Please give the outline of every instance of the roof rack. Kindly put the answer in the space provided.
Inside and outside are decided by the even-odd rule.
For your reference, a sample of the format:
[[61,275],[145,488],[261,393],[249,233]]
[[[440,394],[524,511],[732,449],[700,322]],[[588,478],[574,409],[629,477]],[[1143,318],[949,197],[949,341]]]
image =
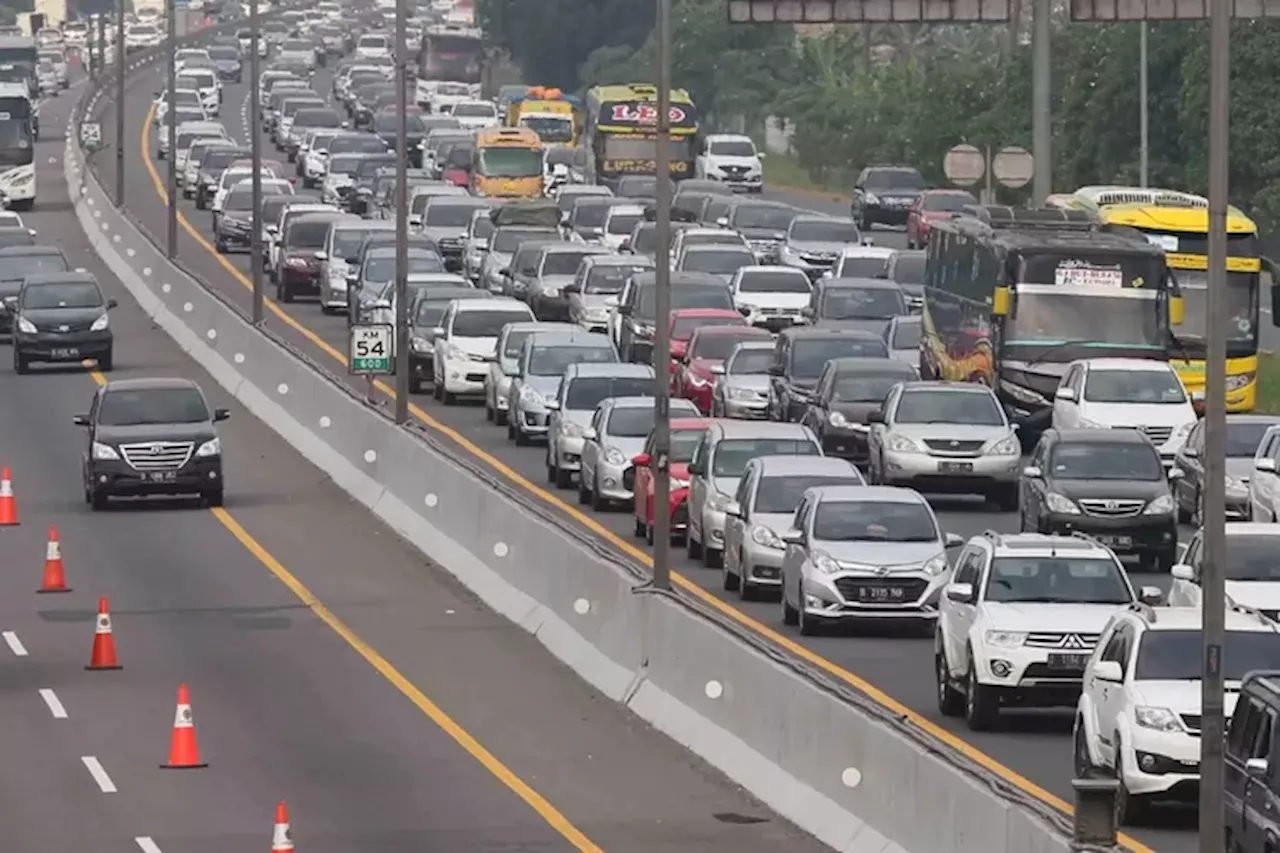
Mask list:
[[973,218],[994,229],[1024,230],[1087,231],[1097,230],[1100,222],[1092,212],[1083,210],[1055,208],[1019,208],[1002,205],[965,205],[961,212],[953,214],[952,218]]

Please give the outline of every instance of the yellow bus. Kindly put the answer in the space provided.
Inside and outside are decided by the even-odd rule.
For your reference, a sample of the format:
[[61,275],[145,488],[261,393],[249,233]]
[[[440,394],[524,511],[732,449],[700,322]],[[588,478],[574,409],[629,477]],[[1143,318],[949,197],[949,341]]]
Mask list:
[[580,105],[578,99],[563,94],[560,89],[541,87],[531,87],[524,96],[513,98],[507,107],[505,121],[507,127],[526,127],[537,133],[547,147],[564,147],[576,145],[579,129],[577,110]]
[[527,128],[491,128],[477,131],[474,161],[469,188],[475,196],[502,198],[539,198],[544,193],[544,145],[537,133]]
[[[598,86],[587,92],[585,102],[585,126],[581,145],[589,151],[590,173],[595,182],[613,188],[622,177],[633,175],[656,175],[657,88],[652,84],[634,83],[626,85]],[[700,117],[688,92],[682,89],[672,89],[669,116],[670,138],[670,175],[675,181],[693,176]]]
[[[1104,223],[1134,228],[1166,252],[1166,260],[1181,289],[1185,306],[1183,322],[1173,329],[1174,341],[1169,360],[1191,393],[1202,399],[1205,387],[1208,302],[1208,200],[1202,196],[1173,190],[1110,186],[1091,186],[1079,189],[1070,197],[1072,206],[1093,211]],[[1256,223],[1232,206],[1227,215],[1227,298],[1230,320],[1227,326],[1226,403],[1228,412],[1250,412],[1256,406],[1260,315],[1261,272],[1264,266]]]

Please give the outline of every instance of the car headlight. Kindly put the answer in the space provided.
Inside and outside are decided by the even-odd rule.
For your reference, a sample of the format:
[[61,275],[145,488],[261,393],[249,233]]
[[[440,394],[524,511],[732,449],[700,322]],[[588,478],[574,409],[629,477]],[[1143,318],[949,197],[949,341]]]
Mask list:
[[731,388],[727,389],[727,394],[730,399],[741,400],[748,400],[755,399],[756,394],[752,389],[744,388]]
[[1139,726],[1161,732],[1181,732],[1183,728],[1177,715],[1170,710],[1162,707],[1140,706],[1134,706],[1134,720]]
[[414,352],[422,353],[431,352],[433,348],[431,341],[419,336],[414,336],[411,340],[411,345]]
[[633,326],[633,332],[636,336],[641,338],[650,339],[655,335],[656,331],[655,325],[636,323]]
[[546,409],[546,401],[544,397],[531,387],[526,385],[522,387],[519,393],[520,402],[527,407],[535,409]]
[[828,554],[819,551],[812,554],[810,560],[813,566],[819,571],[825,574],[833,574],[842,571],[842,568],[838,562]]
[[1175,509],[1174,501],[1170,495],[1161,495],[1149,503],[1144,511],[1144,515],[1165,515],[1173,513]]
[[1174,439],[1185,439],[1195,425],[1196,422],[1192,421],[1181,424],[1175,431],[1173,435]]
[[1239,493],[1248,491],[1248,480],[1242,480],[1227,476],[1225,479],[1225,489],[1229,492],[1234,492]]
[[1009,436],[999,441],[990,447],[986,452],[987,454],[1000,456],[1017,455],[1021,455],[1021,445],[1017,436]]
[[95,319],[90,328],[90,331],[99,332],[107,329],[109,324],[109,319],[108,314],[104,313]]
[[887,444],[890,450],[894,452],[907,453],[919,453],[923,452],[919,445],[913,440],[905,436],[895,434],[891,434],[888,438]]
[[16,321],[16,326],[19,331],[25,334],[36,334],[38,331],[34,324],[24,317],[19,316]]
[[1243,373],[1245,374],[1230,375],[1226,377],[1226,391],[1238,391],[1243,389],[1254,382],[1256,378],[1256,372]]
[[468,354],[454,343],[447,343],[445,347],[445,356],[446,360],[468,360]]
[[785,544],[772,529],[758,524],[751,532],[751,540],[764,547],[776,550],[785,550]]
[[577,423],[569,421],[562,421],[559,426],[559,430],[561,437],[570,438],[579,438],[583,437],[585,431],[583,426]]
[[1053,492],[1048,492],[1045,497],[1046,506],[1053,512],[1063,514],[1078,514],[1081,512],[1075,502],[1064,496]]
[[988,630],[985,634],[984,639],[986,644],[1000,648],[1012,649],[1021,647],[1026,641],[1028,634],[1023,632],[996,630]]
[[873,205],[879,204],[880,201],[877,196],[873,193],[869,192],[865,194],[864,199],[865,203]]
[[850,422],[848,420],[844,415],[837,411],[832,411],[828,417],[828,422],[830,426],[837,428],[847,428],[851,426]]
[[610,447],[605,452],[605,458],[608,463],[615,466],[625,464],[627,460],[625,455],[618,448]]
[[560,294],[560,289],[552,287],[548,287],[543,290],[543,296],[546,298],[557,298]]
[[726,510],[730,502],[729,496],[717,491],[709,494],[707,501],[707,508],[716,512],[722,512]]
[[195,456],[202,458],[221,455],[220,438],[216,437],[203,443],[196,451]]
[[949,564],[945,554],[938,554],[931,558],[923,564],[922,569],[926,574],[933,576],[937,576],[943,573],[949,568]]
[[95,441],[92,445],[92,458],[95,460],[119,460],[120,457],[116,449],[108,445]]

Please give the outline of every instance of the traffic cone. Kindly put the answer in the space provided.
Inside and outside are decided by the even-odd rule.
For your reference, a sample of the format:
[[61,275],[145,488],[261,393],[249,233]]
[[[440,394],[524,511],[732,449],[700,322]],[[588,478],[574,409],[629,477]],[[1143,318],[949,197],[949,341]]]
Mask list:
[[292,838],[292,834],[286,804],[282,801],[277,804],[271,853],[284,853],[295,850]]
[[61,554],[59,538],[56,527],[50,527],[49,531],[43,577],[43,584],[37,593],[65,593],[73,591],[66,584],[64,568]]
[[191,769],[204,768],[209,765],[200,760],[188,686],[184,683],[178,686],[176,710],[168,762],[160,766],[163,769]]
[[99,602],[98,612],[90,664],[86,666],[86,670],[119,670],[123,667],[118,663],[117,654],[113,636],[111,618],[109,614],[109,605],[107,597],[100,597]]
[[17,516],[16,503],[13,491],[10,469],[6,465],[0,472],[0,526],[15,526],[19,524]]

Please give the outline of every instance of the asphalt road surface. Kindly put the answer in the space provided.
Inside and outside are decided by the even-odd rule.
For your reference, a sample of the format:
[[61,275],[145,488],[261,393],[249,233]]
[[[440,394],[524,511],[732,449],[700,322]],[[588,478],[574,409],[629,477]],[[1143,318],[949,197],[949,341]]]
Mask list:
[[[780,623],[778,604],[741,602],[721,589],[720,574],[685,559],[682,550],[675,549],[677,581],[762,635],[856,686],[878,688],[925,726],[963,739],[966,749],[989,756],[1012,781],[1065,807],[1070,801],[1070,713],[1036,712],[1009,715],[1001,732],[970,734],[963,722],[939,716],[935,704],[931,640],[869,631],[830,637],[804,638]],[[445,406],[422,394],[412,400],[413,415],[489,465],[516,472],[518,483],[575,521],[586,535],[605,540],[622,555],[647,559],[645,545],[632,537],[632,520],[626,512],[591,514],[577,507],[574,495],[546,487],[543,448],[517,448],[506,439],[505,430],[487,424],[479,405]],[[161,193],[164,161],[154,161],[155,135],[147,128],[152,92],[160,88],[156,74],[137,78],[127,100],[126,166],[128,181],[127,211],[153,235],[165,234],[165,208]],[[183,201],[180,252],[183,263],[248,311],[251,299],[247,254],[217,256],[212,249],[209,215]],[[337,373],[344,372],[348,333],[344,317],[324,317],[315,304],[276,305],[269,301],[267,324]],[[1017,531],[1016,515],[991,511],[972,499],[933,498],[943,530],[969,537],[990,528],[1004,533]],[[1195,844],[1193,811],[1161,810],[1151,827],[1134,829],[1133,836],[1165,853],[1189,852]],[[221,119],[235,138],[247,143],[246,105],[248,84],[227,86]],[[765,196],[832,213],[847,213],[847,204],[834,197],[784,190],[768,190]],[[876,244],[904,246],[903,233],[876,229]],[[315,78],[315,89],[323,95],[330,93],[330,76],[322,70]],[[1135,583],[1167,585],[1167,577],[1136,576]],[[264,156],[278,156],[268,141],[264,141]],[[106,172],[114,168],[114,158],[105,158]]]
[[[12,466],[22,526],[0,529],[7,570],[0,574],[0,756],[0,818],[8,850],[204,853],[267,848],[276,801],[287,800],[300,849],[332,853],[446,850],[815,853],[826,848],[772,814],[681,748],[591,690],[526,634],[495,615],[346,496],[274,433],[238,407],[149,320],[92,254],[68,203],[62,173],[63,130],[71,95],[44,105],[46,136],[37,146],[39,202],[27,221],[122,302],[110,316],[116,337],[116,369],[108,378],[79,366],[20,376],[0,368],[0,464]],[[87,438],[71,417],[86,410],[99,381],[153,375],[191,377],[234,415],[221,429],[228,487],[226,509],[151,502],[94,513],[81,500],[80,465]],[[205,770],[164,770],[178,683],[189,683]],[[98,595],[110,596],[122,672],[86,672]],[[73,593],[38,597],[48,527],[57,526]],[[145,202],[153,191],[140,168],[130,177],[133,202]],[[183,251],[194,260],[202,250],[188,242]]]

